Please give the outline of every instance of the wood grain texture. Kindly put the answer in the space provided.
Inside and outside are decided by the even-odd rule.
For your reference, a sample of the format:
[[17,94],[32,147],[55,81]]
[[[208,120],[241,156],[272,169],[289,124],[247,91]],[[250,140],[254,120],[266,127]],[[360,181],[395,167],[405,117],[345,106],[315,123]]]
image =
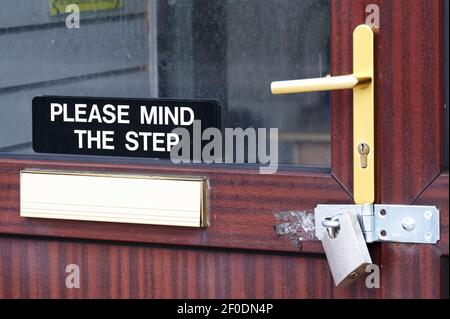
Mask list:
[[[352,32],[357,25],[365,22],[365,6],[376,3],[380,8],[381,26],[377,36],[377,121],[376,125],[377,151],[377,203],[437,205],[441,212],[441,242],[436,246],[382,244],[375,249],[376,260],[382,267],[382,290],[369,291],[356,285],[349,291],[334,289],[333,296],[351,298],[357,296],[391,298],[424,297],[428,298],[441,296],[440,284],[442,276],[440,254],[448,255],[448,174],[441,175],[427,188],[441,170],[444,151],[443,103],[443,2],[423,0],[341,0],[332,2],[332,34],[331,38],[332,76],[352,73]],[[332,174],[349,192],[353,193],[352,159],[352,144],[346,143],[352,135],[352,91],[337,91],[332,93],[332,118],[339,117],[340,121],[332,121]]]
[[[341,0],[332,2],[332,75],[348,74],[352,69],[352,33],[355,26],[365,22],[365,7],[369,4],[377,4],[380,8],[381,24],[377,37],[377,100],[376,104],[377,112],[376,137],[377,145],[377,201],[381,203],[411,203],[441,171],[444,151],[444,133],[443,108],[444,103],[443,62],[443,1],[417,0]],[[338,139],[347,141],[352,132],[352,102],[351,91],[333,92],[332,99],[332,117],[339,117],[340,122],[333,121],[332,132],[332,158],[337,164],[332,167],[333,174],[350,193],[353,188],[351,165],[352,145]],[[344,157],[345,161],[338,160]]]
[[[298,251],[285,237],[276,235],[274,229],[275,222],[274,211],[297,210],[305,210],[312,211],[318,203],[350,203],[351,198],[329,174],[301,173],[279,173],[275,175],[259,175],[255,171],[233,170],[219,170],[211,167],[183,168],[177,167],[76,163],[0,160],[0,233],[49,236],[72,238],[115,240],[130,242],[155,243],[182,245],[270,250],[275,251]],[[19,171],[25,168],[42,168],[97,171],[115,171],[148,174],[182,174],[208,176],[210,183],[210,227],[203,229],[142,225],[37,219],[23,218],[19,217]],[[322,252],[321,243],[316,241],[304,241],[302,252]]]
[[379,198],[381,203],[411,203],[441,171],[444,155],[444,134],[443,107],[444,103],[443,62],[443,1],[413,0],[391,1],[380,1],[380,10],[385,13],[382,23],[382,29],[378,37],[378,66],[379,70],[378,87],[378,174]]
[[[290,254],[281,255],[226,251],[166,248],[147,246],[123,245],[29,239],[10,237],[0,237],[0,299],[9,298],[327,298],[331,297],[331,281],[326,258],[310,256],[306,257]],[[67,274],[64,270],[68,264],[77,264],[80,269],[80,289],[67,289],[65,283]]]
[[441,281],[442,277],[441,258],[437,249],[431,245],[388,244],[383,244],[381,259],[381,298],[441,298]]
[[449,176],[448,172],[442,174],[434,180],[428,188],[415,200],[414,205],[431,205],[435,206],[439,209],[440,213],[440,232],[441,238],[438,244],[440,254],[447,256],[449,255],[449,192]]
[[[381,265],[382,288],[378,290],[365,290],[363,279],[348,289],[334,289],[324,255],[283,253],[297,250],[287,240],[274,234],[274,210],[310,210],[319,203],[350,203],[352,190],[352,99],[350,91],[332,92],[332,175],[300,172],[281,172],[274,176],[262,176],[251,170],[221,169],[204,166],[190,167],[173,167],[142,165],[75,163],[36,160],[28,161],[0,159],[0,233],[39,236],[32,239],[0,236],[0,298],[36,297],[91,298],[97,297],[210,298],[303,298],[408,298],[429,298],[442,296],[442,255],[448,256],[448,174],[439,175],[443,158],[442,1],[426,0],[331,0],[331,55],[333,75],[350,73],[352,57],[351,38],[354,27],[364,22],[366,4],[379,4],[381,11],[381,27],[378,37],[377,156],[377,203],[391,203],[437,205],[441,211],[441,241],[438,246],[422,245],[374,244],[370,250],[375,262]],[[19,201],[18,174],[22,168],[41,168],[171,174],[209,175],[211,182],[211,227],[205,230],[166,227],[23,219],[19,217]],[[70,263],[78,263],[82,270],[82,287],[79,291],[66,289],[64,267]],[[303,242],[303,253],[322,253],[321,242]],[[97,239],[104,243],[69,242],[61,238]],[[226,251],[225,248],[247,249],[240,251]],[[166,244],[162,248],[146,244]],[[49,235],[53,240],[41,238]]]
[[[353,194],[353,149],[353,99],[351,90],[331,91],[331,133],[332,141],[331,145],[332,167],[332,174],[343,186],[350,194]],[[364,23],[364,1],[331,1],[331,33],[330,38],[331,76],[337,76],[353,73],[353,58],[352,37],[354,29],[360,24]]]
[[386,298],[442,298],[444,295],[443,280],[447,280],[444,275],[445,269],[442,268],[442,256],[448,256],[448,226],[449,204],[448,192],[449,188],[449,177],[448,173],[443,173],[437,178],[431,184],[417,199],[413,204],[416,205],[432,205],[437,207],[440,211],[441,239],[437,245],[383,244],[381,247],[382,286],[381,293],[381,297]]

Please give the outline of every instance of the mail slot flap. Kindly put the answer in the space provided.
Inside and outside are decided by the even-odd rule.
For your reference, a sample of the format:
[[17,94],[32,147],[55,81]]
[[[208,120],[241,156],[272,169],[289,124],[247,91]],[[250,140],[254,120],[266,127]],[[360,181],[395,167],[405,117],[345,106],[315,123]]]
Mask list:
[[205,177],[132,175],[116,173],[112,174],[85,172],[71,172],[32,170],[25,170],[21,172],[20,187],[20,213],[21,217],[93,221],[195,227],[203,227],[207,225],[206,214],[206,198],[207,186]]

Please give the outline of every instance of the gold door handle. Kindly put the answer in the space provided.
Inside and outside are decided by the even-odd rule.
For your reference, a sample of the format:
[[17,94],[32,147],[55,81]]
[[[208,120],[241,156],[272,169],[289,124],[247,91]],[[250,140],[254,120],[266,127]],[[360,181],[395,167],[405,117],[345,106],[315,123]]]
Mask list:
[[356,204],[372,204],[375,200],[375,136],[374,132],[375,128],[375,85],[374,81],[375,71],[375,55],[374,51],[375,35],[373,29],[366,25],[360,25],[354,30],[353,37],[353,74],[348,75],[309,79],[272,82],[271,87],[272,94],[287,94],[346,89],[353,89],[353,162],[354,184],[354,200]]
[[285,94],[302,93],[333,90],[352,89],[359,85],[369,84],[372,80],[369,74],[352,75],[336,76],[332,77],[330,76],[322,78],[318,78],[299,80],[280,81],[271,83],[271,88],[272,94]]

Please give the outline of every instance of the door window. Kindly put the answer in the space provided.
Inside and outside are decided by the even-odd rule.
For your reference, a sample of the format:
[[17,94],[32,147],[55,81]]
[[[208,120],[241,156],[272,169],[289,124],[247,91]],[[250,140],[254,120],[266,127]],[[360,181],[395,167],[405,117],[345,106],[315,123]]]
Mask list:
[[80,11],[79,29],[74,26],[69,14],[55,10],[62,1],[54,0],[27,1],[6,0],[0,5],[0,153],[35,154],[31,146],[31,101],[34,96],[47,95],[200,99],[216,99],[222,104],[224,127],[279,128],[279,163],[321,167],[330,167],[330,105],[328,92],[283,96],[272,96],[270,90],[270,82],[277,80],[320,77],[327,75],[329,68],[329,0],[208,0],[127,0],[103,9],[88,6]]

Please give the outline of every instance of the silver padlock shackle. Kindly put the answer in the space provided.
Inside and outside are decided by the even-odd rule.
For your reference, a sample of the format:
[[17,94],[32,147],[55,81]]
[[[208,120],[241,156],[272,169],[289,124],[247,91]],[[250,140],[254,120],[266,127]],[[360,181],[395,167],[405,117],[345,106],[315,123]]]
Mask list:
[[340,224],[339,219],[342,215],[343,214],[338,214],[330,218],[327,218],[325,219],[321,222],[323,227],[325,227],[330,238],[335,238],[337,234],[337,230],[340,228]]
[[330,218],[324,219],[321,223],[323,227],[328,228],[337,228],[340,226],[339,219],[338,221],[339,217],[343,214],[339,214]]

